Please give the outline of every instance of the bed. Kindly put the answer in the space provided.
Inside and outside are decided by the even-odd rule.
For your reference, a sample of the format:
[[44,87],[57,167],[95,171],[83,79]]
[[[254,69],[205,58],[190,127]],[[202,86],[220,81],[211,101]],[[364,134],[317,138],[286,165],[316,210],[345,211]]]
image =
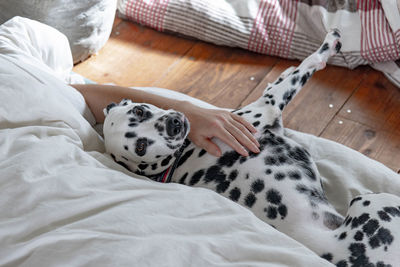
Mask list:
[[[259,220],[246,209],[212,191],[175,184],[161,184],[129,172],[112,160],[104,151],[103,139],[94,129],[95,121],[82,96],[73,88],[67,85],[71,80],[72,58],[67,38],[55,29],[35,21],[19,17],[15,17],[0,26],[0,192],[0,266],[330,266],[332,265],[301,244]],[[383,165],[339,144],[313,136],[286,129],[286,135],[306,147],[314,159],[322,176],[328,199],[344,215],[349,202],[357,194],[371,192],[387,192],[400,196],[400,176]],[[170,97],[178,97],[206,107],[211,105],[178,93],[164,89],[152,88],[140,88],[145,90]]]

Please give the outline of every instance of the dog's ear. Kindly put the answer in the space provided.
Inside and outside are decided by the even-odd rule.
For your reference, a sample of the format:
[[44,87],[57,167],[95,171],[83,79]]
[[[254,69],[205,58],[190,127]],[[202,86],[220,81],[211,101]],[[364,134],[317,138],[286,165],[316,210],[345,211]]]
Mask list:
[[104,116],[107,116],[108,115],[110,110],[115,107],[117,106],[117,104],[113,102],[108,105],[107,106],[107,107],[103,109]]

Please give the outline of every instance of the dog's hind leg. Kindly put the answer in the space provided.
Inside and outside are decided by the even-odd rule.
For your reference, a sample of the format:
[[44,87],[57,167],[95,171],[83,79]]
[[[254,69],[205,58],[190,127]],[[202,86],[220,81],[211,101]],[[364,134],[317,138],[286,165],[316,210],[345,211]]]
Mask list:
[[319,49],[303,61],[297,68],[291,67],[284,71],[276,81],[268,86],[263,95],[264,104],[269,104],[277,107],[281,112],[301,89],[314,73],[316,71],[324,68],[329,57],[339,52],[341,47],[339,31],[335,29],[328,33],[323,43]]

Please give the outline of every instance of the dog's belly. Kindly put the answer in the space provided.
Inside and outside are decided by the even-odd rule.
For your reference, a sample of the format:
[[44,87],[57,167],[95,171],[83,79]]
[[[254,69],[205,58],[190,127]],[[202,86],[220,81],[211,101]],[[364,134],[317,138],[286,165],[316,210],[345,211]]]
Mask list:
[[[261,152],[257,154],[250,153],[250,157],[243,157],[224,146],[223,155],[219,158],[214,157],[192,145],[184,151],[190,155],[183,164],[175,170],[173,181],[191,186],[207,188],[216,192],[248,208],[260,219],[297,239],[303,239],[297,235],[304,235],[304,231],[297,233],[295,225],[305,225],[311,228],[316,227],[323,229],[334,229],[340,225],[342,219],[329,204],[323,192],[319,175],[315,165],[308,153],[295,142],[283,136],[268,133],[258,138],[261,145]],[[327,215],[333,221],[326,220]]]

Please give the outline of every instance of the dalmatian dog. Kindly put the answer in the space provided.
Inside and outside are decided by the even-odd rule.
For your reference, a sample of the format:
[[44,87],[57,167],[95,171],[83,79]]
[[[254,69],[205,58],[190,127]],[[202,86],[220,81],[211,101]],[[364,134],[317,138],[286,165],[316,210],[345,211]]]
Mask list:
[[208,188],[251,210],[257,217],[307,246],[319,255],[337,266],[400,266],[400,197],[388,194],[369,194],[358,196],[351,201],[347,215],[343,216],[336,211],[325,196],[318,170],[309,153],[299,144],[285,136],[282,124],[282,111],[316,71],[324,68],[329,57],[339,52],[341,47],[339,30],[334,30],[328,33],[321,47],[298,66],[287,69],[273,84],[269,84],[260,98],[254,102],[233,112],[252,122],[259,132],[255,136],[260,144],[260,153],[249,152],[249,157],[242,156],[219,140],[214,140],[220,147],[223,153],[221,157],[215,157],[186,139],[191,126],[183,114],[172,110],[163,110],[149,104],[133,102],[125,99],[119,104],[111,103],[105,110],[104,134],[106,150],[115,161],[131,171],[160,182],[174,182],[190,186]]

